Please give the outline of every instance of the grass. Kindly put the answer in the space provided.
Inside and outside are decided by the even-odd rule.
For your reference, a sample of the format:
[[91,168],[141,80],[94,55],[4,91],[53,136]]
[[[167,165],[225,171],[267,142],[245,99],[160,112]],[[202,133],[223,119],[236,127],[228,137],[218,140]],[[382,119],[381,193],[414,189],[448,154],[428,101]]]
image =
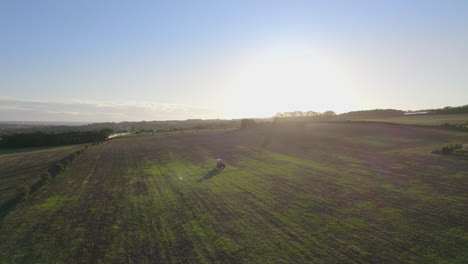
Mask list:
[[58,209],[63,207],[66,202],[74,199],[75,198],[70,198],[59,196],[53,196],[48,198],[43,202],[43,203],[35,205],[33,208],[34,209],[42,211],[54,211]]
[[[461,263],[468,257],[464,246],[468,241],[465,224],[467,195],[465,161],[431,154],[432,145],[465,138],[462,133],[400,127],[387,128],[381,125],[354,126],[350,125],[321,124],[303,138],[302,130],[276,131],[269,145],[262,144],[269,131],[260,129],[245,131],[218,131],[160,137],[148,136],[122,138],[91,147],[70,167],[2,220],[0,230],[0,263],[292,263]],[[227,162],[226,169],[216,173],[212,171],[219,156]]]

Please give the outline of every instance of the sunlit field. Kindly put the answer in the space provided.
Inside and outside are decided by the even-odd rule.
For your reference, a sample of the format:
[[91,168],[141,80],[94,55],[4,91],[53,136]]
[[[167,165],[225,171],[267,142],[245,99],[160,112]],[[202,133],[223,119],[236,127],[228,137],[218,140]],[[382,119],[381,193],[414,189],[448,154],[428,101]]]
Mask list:
[[[454,143],[467,141],[467,134],[437,129],[376,124],[312,124],[299,128],[252,129],[221,131],[208,131],[160,136],[146,135],[117,138],[88,148],[61,174],[15,207],[0,223],[0,263],[463,263],[468,257],[465,246],[468,241],[466,226],[468,194],[466,159],[432,154],[432,150]],[[9,169],[23,167],[30,153],[19,153],[12,156],[0,156],[0,161],[4,164],[14,157],[16,161]],[[216,158],[221,158],[228,164],[224,170],[214,170]],[[2,166],[1,173],[8,173]]]
[[308,1],[304,0],[170,1],[61,1],[42,0],[36,1],[0,1],[0,264],[432,264],[468,264],[468,70],[468,0],[422,1],[393,0],[371,1]]

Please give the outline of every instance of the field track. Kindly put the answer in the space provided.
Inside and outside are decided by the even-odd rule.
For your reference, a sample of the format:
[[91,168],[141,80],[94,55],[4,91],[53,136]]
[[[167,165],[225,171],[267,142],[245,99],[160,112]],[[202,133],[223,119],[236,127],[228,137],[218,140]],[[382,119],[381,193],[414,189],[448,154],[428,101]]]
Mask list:
[[[431,151],[449,144],[468,143],[468,134],[435,129],[378,124],[314,124],[301,128],[253,129],[180,134],[171,136],[136,136],[119,138],[89,148],[64,172],[34,194],[30,200],[21,203],[0,222],[0,263],[463,263],[468,260],[467,206],[468,198],[468,160],[454,157],[434,155]],[[224,159],[228,165],[224,171],[213,170],[218,157]]]

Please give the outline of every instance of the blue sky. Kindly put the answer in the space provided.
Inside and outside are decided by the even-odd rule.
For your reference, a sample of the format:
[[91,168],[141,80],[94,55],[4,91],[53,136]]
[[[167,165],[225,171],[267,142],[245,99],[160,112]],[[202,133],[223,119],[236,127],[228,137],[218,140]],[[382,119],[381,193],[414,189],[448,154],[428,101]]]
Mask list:
[[411,110],[468,104],[468,56],[468,1],[97,1],[7,1],[0,1],[0,120],[57,121],[91,121],[156,120],[196,118],[226,118],[271,116],[280,111],[306,110],[343,112],[362,109],[389,108]]

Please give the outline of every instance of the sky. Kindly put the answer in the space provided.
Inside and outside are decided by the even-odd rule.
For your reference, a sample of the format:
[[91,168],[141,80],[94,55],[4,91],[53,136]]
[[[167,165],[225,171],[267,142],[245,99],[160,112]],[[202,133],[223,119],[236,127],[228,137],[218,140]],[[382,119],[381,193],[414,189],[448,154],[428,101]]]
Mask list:
[[226,118],[267,117],[286,111],[333,111],[340,113],[357,110],[384,108],[415,110],[468,104],[468,1],[398,1],[347,1],[294,1],[242,1],[168,1],[78,0],[74,1],[44,0],[1,0],[0,5],[0,121],[66,121],[89,122]]

